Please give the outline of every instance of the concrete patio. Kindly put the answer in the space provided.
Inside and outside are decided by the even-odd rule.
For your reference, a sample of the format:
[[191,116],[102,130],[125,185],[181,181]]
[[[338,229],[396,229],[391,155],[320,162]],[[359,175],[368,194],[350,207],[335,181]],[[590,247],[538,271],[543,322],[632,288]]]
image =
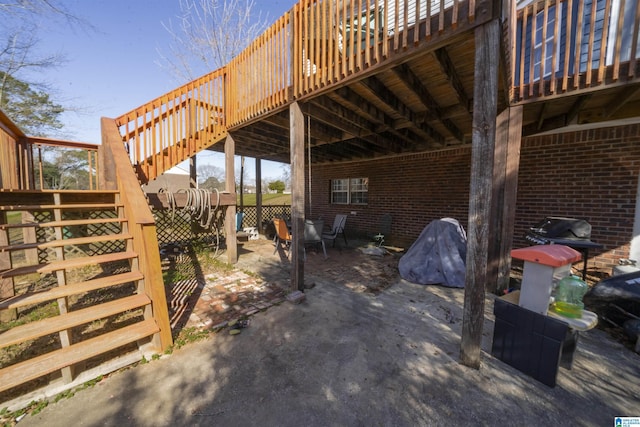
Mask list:
[[[612,425],[616,416],[640,416],[640,357],[598,329],[582,334],[572,371],[560,370],[556,387],[551,389],[490,356],[493,328],[493,296],[486,296],[482,367],[477,371],[458,364],[464,290],[411,284],[399,278],[394,267],[398,256],[371,257],[351,248],[328,248],[329,259],[310,250],[305,268],[306,300],[298,305],[285,302],[252,313],[250,325],[235,337],[221,331],[205,341],[185,346],[168,357],[116,373],[71,398],[52,403],[35,416],[27,415],[19,425],[79,426],[238,425],[274,426],[383,425],[407,426],[452,424],[459,425],[555,425],[562,424],[595,426]],[[241,246],[238,268],[253,273],[268,283],[287,287],[289,268],[283,253],[275,254],[269,241],[250,241]]]

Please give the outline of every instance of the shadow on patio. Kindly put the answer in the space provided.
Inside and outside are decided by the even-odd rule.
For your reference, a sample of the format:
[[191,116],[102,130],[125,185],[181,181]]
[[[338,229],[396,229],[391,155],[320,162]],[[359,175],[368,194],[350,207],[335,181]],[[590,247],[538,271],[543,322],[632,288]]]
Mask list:
[[[238,263],[225,269],[209,272],[192,250],[186,250],[164,257],[165,282],[172,283],[166,288],[174,337],[185,327],[219,329],[225,327],[230,320],[247,318],[258,312],[284,301],[287,293],[291,292],[290,278],[291,262],[281,247],[276,252],[272,240],[258,239],[240,243],[238,247]],[[363,254],[357,247],[367,242],[352,242],[349,247],[339,246],[327,248],[327,260],[320,251],[307,247],[307,259],[305,263],[305,287],[310,288],[318,281],[328,280],[357,292],[377,294],[390,286],[399,279],[397,268],[399,256],[392,254],[382,257]],[[226,259],[226,254],[222,252],[216,256],[222,265]]]

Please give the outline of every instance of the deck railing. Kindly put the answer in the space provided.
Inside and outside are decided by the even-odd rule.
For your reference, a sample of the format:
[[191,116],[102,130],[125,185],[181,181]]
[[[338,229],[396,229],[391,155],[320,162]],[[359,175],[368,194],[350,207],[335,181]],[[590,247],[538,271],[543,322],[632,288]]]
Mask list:
[[512,14],[512,69],[513,89],[512,100],[516,102],[605,85],[630,82],[639,79],[638,61],[640,51],[638,43],[640,20],[640,8],[635,0],[547,0],[533,3]]
[[[117,119],[131,156],[143,181],[153,178],[207,146],[223,139],[227,131],[278,110],[292,102],[365,74],[372,69],[398,60],[398,56],[421,48],[424,43],[437,43],[439,38],[452,36],[492,17],[490,2],[479,0],[301,0],[225,67],[171,92]],[[516,0],[510,0],[510,42],[503,44],[510,64],[511,102],[518,103],[553,95],[636,81],[640,78],[640,45],[639,41],[640,9],[636,0],[538,0],[515,12]]]
[[[5,189],[25,190],[36,189],[83,189],[94,190],[99,188],[98,177],[100,172],[98,168],[98,146],[92,144],[37,137],[28,137],[0,111],[0,188]],[[62,156],[75,159],[72,170],[64,171],[51,163]],[[52,166],[57,167],[53,176],[57,177],[54,183],[46,180],[47,173],[46,169]]]
[[15,189],[32,189],[34,186],[33,176],[31,172],[31,152],[24,133],[0,110],[0,188]]
[[[93,144],[42,138],[28,137],[27,141],[31,149],[32,165],[36,189],[53,189],[96,190],[100,187],[98,178],[100,174],[98,155],[98,146]],[[51,160],[65,156],[71,160],[66,166],[67,170],[57,168],[55,182],[47,181],[47,175],[45,169],[48,164],[47,156],[51,157]]]
[[140,179],[146,182],[205,148],[224,139],[227,131],[280,109],[297,99],[337,84],[419,47],[425,42],[435,43],[438,39],[469,28],[481,22],[476,11],[485,0],[301,0],[289,12],[279,19],[226,66],[160,97],[116,119]]
[[417,47],[422,43],[438,38],[442,33],[449,32],[475,20],[475,8],[466,0],[302,0],[291,10],[293,31],[293,74],[294,96],[298,98],[329,85],[338,83],[350,76],[387,61],[394,55]]
[[291,85],[290,58],[291,36],[289,14],[285,14],[228,64],[226,84],[228,97],[225,106],[228,127],[233,127],[277,108],[290,101],[288,90]]

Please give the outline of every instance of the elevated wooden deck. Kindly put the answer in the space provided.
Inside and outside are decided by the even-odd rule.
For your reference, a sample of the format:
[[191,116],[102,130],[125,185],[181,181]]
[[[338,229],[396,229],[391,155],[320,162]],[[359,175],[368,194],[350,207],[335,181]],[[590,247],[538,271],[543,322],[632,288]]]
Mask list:
[[203,149],[223,151],[223,141],[230,132],[236,141],[235,152],[240,155],[283,162],[290,162],[288,105],[298,101],[305,116],[312,163],[347,161],[411,152],[428,151],[469,143],[471,133],[475,45],[474,28],[503,15],[498,110],[522,103],[524,135],[573,124],[636,116],[640,105],[639,66],[636,53],[640,17],[637,8],[626,6],[618,12],[622,0],[542,0],[516,11],[515,0],[503,12],[492,1],[448,0],[302,0],[224,67],[160,97],[116,119],[133,162],[143,183]]
[[471,101],[473,88],[474,28],[493,19],[497,12],[490,0],[354,0],[342,1],[302,0],[226,66],[158,98],[116,119],[140,179],[145,182],[203,149],[224,150],[222,142],[230,132],[236,140],[236,154],[289,163],[289,123],[287,106],[299,102],[307,116],[313,163],[434,149],[467,142],[471,133]]

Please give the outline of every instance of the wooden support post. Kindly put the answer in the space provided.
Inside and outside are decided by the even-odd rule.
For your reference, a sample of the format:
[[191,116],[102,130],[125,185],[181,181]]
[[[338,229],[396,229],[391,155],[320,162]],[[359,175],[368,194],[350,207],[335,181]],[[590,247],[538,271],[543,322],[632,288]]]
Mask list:
[[475,33],[474,104],[472,134],[472,151],[466,268],[466,274],[460,361],[464,365],[478,369],[480,365],[481,342],[484,316],[485,285],[487,278],[487,269],[489,229],[493,176],[493,159],[495,143],[495,132],[497,108],[500,25],[495,19],[476,28]]
[[255,161],[256,193],[256,226],[259,233],[263,233],[262,220],[262,189],[261,166],[261,159],[256,157]]
[[497,118],[494,162],[492,207],[490,217],[490,236],[494,236],[489,242],[488,258],[489,272],[486,287],[487,291],[499,293],[508,288],[510,278],[512,238],[514,229],[516,200],[522,128],[522,105],[505,109]]
[[[236,204],[226,206],[225,227],[227,254],[228,263],[233,264],[237,263],[238,257],[236,227]],[[234,168],[235,146],[235,142],[232,136],[228,134],[225,141],[225,188],[227,192],[235,194],[235,177]]]
[[190,177],[189,182],[189,188],[198,188],[197,179],[197,158],[195,154],[189,158],[189,173]]
[[245,162],[245,157],[241,155],[241,165],[240,169],[239,186],[239,202],[240,212],[244,212],[244,176],[245,170],[244,166]]
[[[189,188],[194,189],[198,188],[197,179],[197,155],[195,154],[189,157]],[[200,227],[197,221],[193,220],[190,222],[191,234],[195,240],[198,234]]]
[[294,102],[289,108],[290,114],[290,145],[291,179],[292,200],[291,205],[292,242],[291,255],[292,260],[291,275],[291,291],[304,290],[304,209],[305,203],[304,150],[305,146],[304,131],[304,117],[302,112],[298,103]]
[[[15,296],[15,291],[13,278],[0,278],[0,301]],[[17,309],[1,310],[0,313],[0,322],[8,322],[17,319]],[[8,270],[12,268],[10,253],[5,251],[0,253],[0,270]],[[10,241],[7,229],[3,228],[0,231],[0,246],[8,246]],[[0,224],[7,224],[7,216],[6,211],[0,211]]]
[[[72,365],[61,369],[63,381],[67,384],[73,381],[76,375],[76,371],[81,370],[81,367]],[[59,332],[60,341],[62,348],[68,347],[73,344],[71,329],[66,329]],[[59,313],[63,315],[69,312],[69,301],[67,297],[61,297],[56,300],[58,307]],[[58,286],[67,286],[66,270],[58,270],[54,273],[56,274]],[[64,246],[59,246],[54,249],[57,262],[65,259]],[[61,242],[64,238],[63,227],[57,226],[54,229],[55,239]],[[56,222],[62,221],[62,213],[61,209],[57,208],[53,210],[54,218]],[[54,205],[61,206],[61,197],[60,193],[54,193]]]
[[[36,227],[22,227],[23,237],[23,243],[37,243]],[[24,253],[27,264],[34,265],[39,263],[38,254],[38,249],[26,249]],[[23,211],[21,215],[21,219],[22,223],[32,223],[36,222],[34,216],[32,212]]]

